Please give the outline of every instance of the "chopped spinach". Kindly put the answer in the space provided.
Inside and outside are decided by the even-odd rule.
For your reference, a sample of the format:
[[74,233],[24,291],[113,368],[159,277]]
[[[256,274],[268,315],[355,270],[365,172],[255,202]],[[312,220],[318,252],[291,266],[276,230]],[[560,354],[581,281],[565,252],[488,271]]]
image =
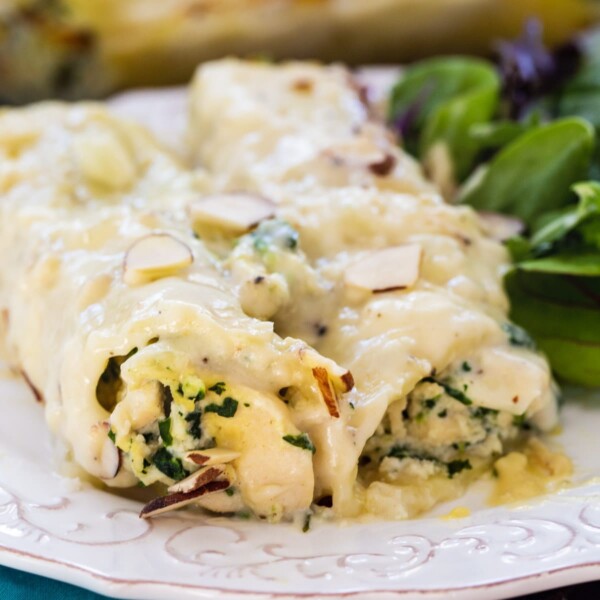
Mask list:
[[457,389],[453,387],[447,383],[436,379],[432,377],[426,377],[421,381],[429,383],[434,383],[442,387],[447,395],[457,400],[463,404],[468,406],[474,403],[464,392]]
[[514,415],[513,420],[513,424],[515,427],[522,428],[525,426],[526,422],[526,414],[524,413],[520,415]]
[[272,250],[288,250],[295,251],[298,247],[299,238],[298,233],[288,222],[272,219],[263,222],[250,234],[254,248],[259,254],[263,255]]
[[429,409],[433,409],[437,403],[438,399],[439,400],[440,396],[438,394],[438,396],[428,399],[424,400],[422,403],[425,408]]
[[146,444],[148,444],[154,441],[155,439],[155,434],[152,432],[146,432],[141,434],[143,435]]
[[159,382],[160,389],[163,412],[164,415],[167,419],[171,413],[171,408],[173,400],[173,396],[170,387],[166,386]]
[[170,446],[173,442],[173,438],[171,432],[171,419],[170,417],[164,420],[158,422],[158,426],[160,435],[163,441],[165,446]]
[[521,327],[509,322],[502,324],[502,328],[507,335],[510,344],[517,347],[522,347],[531,349],[535,349],[535,343],[529,334]]
[[423,461],[427,461],[437,463],[442,463],[439,459],[424,452],[418,451],[402,445],[396,445],[391,448],[387,455],[389,457],[400,459],[411,459]]
[[207,413],[215,413],[222,417],[229,418],[233,417],[237,411],[238,405],[238,401],[230,397],[226,397],[221,405],[216,404],[212,403],[206,406],[204,410]]
[[190,435],[196,439],[200,439],[202,437],[201,420],[201,412],[198,408],[186,415],[185,419],[189,424],[189,431]]
[[305,533],[309,531],[311,522],[311,517],[312,517],[311,513],[306,513],[303,524],[302,531]]
[[189,473],[184,468],[180,459],[173,456],[165,447],[160,447],[154,455],[153,454],[152,461],[157,469],[172,479],[178,481],[184,479]]
[[226,386],[225,382],[219,381],[207,389],[219,395],[220,395],[225,391],[226,387]]
[[185,378],[179,385],[177,390],[179,394],[185,398],[196,401],[202,400],[205,396],[205,386],[203,381],[199,378],[193,375]]
[[310,451],[314,454],[316,451],[316,449],[306,432],[298,435],[285,435],[282,439],[288,443],[299,448]]
[[455,460],[450,462],[446,466],[448,471],[448,475],[451,479],[457,474],[465,470],[469,470],[473,468],[469,460]]
[[472,417],[480,419],[484,419],[484,418],[497,415],[498,411],[494,409],[490,409],[482,406],[475,407],[471,408],[470,413]]

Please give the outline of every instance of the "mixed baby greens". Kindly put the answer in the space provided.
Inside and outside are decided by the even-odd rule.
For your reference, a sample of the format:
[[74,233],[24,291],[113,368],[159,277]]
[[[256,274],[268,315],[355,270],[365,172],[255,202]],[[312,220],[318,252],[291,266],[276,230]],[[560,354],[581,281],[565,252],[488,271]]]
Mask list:
[[442,149],[451,167],[452,184],[444,189],[456,190],[448,200],[468,204],[479,210],[498,212],[517,217],[524,223],[526,234],[506,241],[515,263],[506,276],[506,287],[511,299],[511,319],[531,332],[540,348],[548,355],[556,374],[566,381],[589,386],[600,386],[600,143],[596,143],[600,128],[600,33],[592,33],[551,53],[542,45],[540,29],[532,22],[518,41],[498,45],[499,63],[471,58],[453,57],[424,60],[408,68],[390,94],[390,119],[401,135],[405,147],[431,169],[433,153]]

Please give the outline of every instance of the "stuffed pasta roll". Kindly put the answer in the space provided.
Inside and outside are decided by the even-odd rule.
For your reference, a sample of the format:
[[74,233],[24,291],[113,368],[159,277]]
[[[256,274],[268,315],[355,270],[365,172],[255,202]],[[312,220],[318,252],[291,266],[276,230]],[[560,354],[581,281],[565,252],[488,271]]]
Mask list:
[[316,494],[329,492],[334,463],[327,441],[333,435],[350,443],[344,424],[348,410],[343,394],[352,387],[352,375],[299,340],[276,336],[271,323],[246,316],[220,264],[192,232],[185,207],[199,197],[198,176],[186,171],[139,128],[116,119],[97,106],[45,105],[0,113],[0,300],[9,357],[45,404],[46,417],[53,432],[66,443],[74,461],[88,474],[111,487],[163,484],[169,492],[152,500],[141,513],[146,517],[193,502],[219,512],[249,511],[273,521],[309,508]]
[[[484,225],[471,208],[450,206],[423,177],[417,165],[397,145],[383,125],[374,120],[348,72],[340,68],[301,64],[273,65],[225,61],[200,67],[192,88],[192,145],[197,161],[213,174],[222,193],[197,204],[195,227],[201,232],[209,220],[232,202],[254,206],[260,201],[272,201],[275,218],[264,222],[237,242],[228,260],[243,304],[260,292],[271,310],[255,316],[274,320],[278,333],[300,337],[353,372],[357,385],[349,397],[354,408],[348,423],[354,431],[354,446],[339,472],[333,509],[344,515],[364,511],[396,518],[409,517],[463,491],[466,484],[534,430],[547,432],[557,424],[557,393],[546,359],[535,351],[528,335],[507,320],[508,304],[501,282],[510,260],[503,246],[489,237]],[[240,232],[223,220],[222,234],[234,237]],[[296,244],[285,244],[283,230],[295,232]],[[253,285],[258,275],[272,285]]]

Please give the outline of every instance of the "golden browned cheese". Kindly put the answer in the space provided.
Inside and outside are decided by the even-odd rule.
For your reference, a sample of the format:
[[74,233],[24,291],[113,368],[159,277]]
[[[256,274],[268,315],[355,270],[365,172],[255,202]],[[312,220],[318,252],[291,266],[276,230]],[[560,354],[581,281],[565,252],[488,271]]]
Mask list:
[[275,58],[314,58],[324,60],[341,60],[357,64],[371,62],[400,62],[442,52],[488,53],[494,38],[517,36],[527,18],[537,15],[544,24],[547,41],[552,44],[561,42],[593,20],[597,4],[589,0],[402,0],[171,0],[104,0],[100,2],[87,0],[6,0],[0,8],[0,98],[18,102],[47,96],[87,97],[125,86],[171,84],[187,80],[198,62],[235,54],[244,56],[260,54]]

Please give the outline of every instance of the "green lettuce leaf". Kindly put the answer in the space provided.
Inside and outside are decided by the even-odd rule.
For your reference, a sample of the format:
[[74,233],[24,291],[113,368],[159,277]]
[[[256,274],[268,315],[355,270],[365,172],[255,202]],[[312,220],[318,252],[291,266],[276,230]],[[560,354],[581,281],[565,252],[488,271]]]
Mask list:
[[459,200],[478,209],[511,214],[519,217],[532,226],[542,214],[558,209],[572,201],[571,185],[587,176],[594,146],[595,136],[593,128],[584,120],[577,118],[567,118],[543,125],[525,133],[503,148],[480,173],[475,175],[464,187]]
[[449,57],[422,61],[407,70],[404,76],[392,91],[390,106],[390,120],[400,127],[407,150],[423,159],[431,147],[438,143],[444,143],[452,160],[456,179],[461,181],[469,174],[480,148],[479,142],[468,134],[474,125],[489,122],[496,111],[499,99],[499,79],[493,66],[485,61],[471,58]]
[[545,273],[531,273],[515,267],[506,277],[505,284],[511,300],[511,318],[517,323],[528,330],[535,338],[539,348],[547,354],[554,371],[561,379],[586,386],[600,386],[600,279]]

